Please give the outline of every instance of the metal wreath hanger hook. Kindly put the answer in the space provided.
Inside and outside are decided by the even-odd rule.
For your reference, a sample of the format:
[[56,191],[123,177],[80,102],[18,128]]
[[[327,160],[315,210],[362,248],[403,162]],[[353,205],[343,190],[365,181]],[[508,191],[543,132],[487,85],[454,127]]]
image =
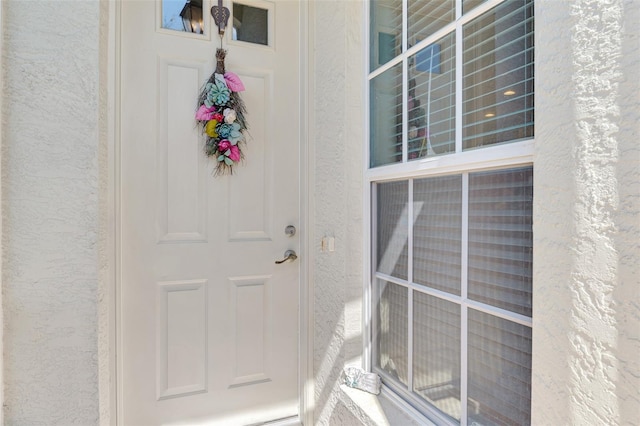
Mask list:
[[218,0],[218,6],[211,6],[211,14],[214,20],[214,21],[218,28],[218,32],[220,36],[224,35],[225,30],[227,26],[230,15],[229,9],[223,6],[223,0]]

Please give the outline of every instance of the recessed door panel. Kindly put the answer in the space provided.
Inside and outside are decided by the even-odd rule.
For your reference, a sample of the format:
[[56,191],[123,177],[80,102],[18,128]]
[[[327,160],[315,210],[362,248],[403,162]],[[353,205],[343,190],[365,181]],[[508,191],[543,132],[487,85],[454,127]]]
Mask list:
[[205,192],[206,164],[202,155],[201,138],[193,118],[194,101],[197,97],[204,73],[204,63],[180,61],[176,59],[158,58],[159,71],[158,90],[159,97],[156,120],[158,131],[157,137],[158,189],[158,221],[159,241],[164,243],[171,242],[202,241],[206,239],[205,219],[208,212]]
[[230,278],[231,296],[230,311],[232,327],[231,334],[235,351],[232,358],[234,365],[232,369],[233,375],[230,387],[248,385],[271,380],[268,373],[269,367],[268,353],[270,352],[271,314],[269,275],[259,277]]
[[[245,150],[246,154],[245,163],[234,178],[229,180],[229,207],[230,233],[229,237],[231,241],[258,241],[271,239],[273,219],[272,214],[272,205],[274,201],[272,191],[274,177],[273,158],[273,142],[274,104],[272,85],[273,75],[267,72],[254,72],[246,71],[239,74],[247,89],[244,93],[247,104],[254,105],[254,111],[251,115],[250,127]],[[251,197],[245,196],[249,192],[253,193]]]
[[207,352],[207,337],[206,280],[180,281],[158,283],[158,303],[157,368],[158,399],[183,396],[206,391],[207,385]]

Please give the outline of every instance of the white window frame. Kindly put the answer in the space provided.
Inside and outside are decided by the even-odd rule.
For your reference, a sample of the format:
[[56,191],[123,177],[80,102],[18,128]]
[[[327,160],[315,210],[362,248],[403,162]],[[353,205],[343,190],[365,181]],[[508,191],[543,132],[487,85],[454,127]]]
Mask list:
[[[365,137],[363,154],[364,170],[363,218],[364,252],[363,318],[364,330],[363,367],[373,372],[375,324],[374,284],[377,278],[450,301],[461,306],[461,426],[467,426],[467,308],[472,308],[532,328],[532,318],[467,299],[468,203],[468,181],[469,173],[534,165],[534,153],[535,135],[531,138],[464,151],[462,138],[463,110],[462,83],[463,79],[462,26],[508,0],[489,0],[468,12],[462,17],[462,0],[456,0],[456,20],[408,49],[408,0],[398,0],[403,2],[402,48],[403,52],[390,61],[371,71],[369,57],[371,13],[369,0],[365,2],[365,49],[364,84],[365,102],[364,115]],[[412,179],[441,175],[462,174],[462,205],[463,213],[462,234],[461,295],[457,296],[419,285],[413,284],[413,243],[412,226],[409,224],[408,247],[408,279],[404,280],[375,272],[376,266],[373,260],[376,252],[374,231],[376,227],[375,209],[376,203],[375,183],[409,179],[408,218],[413,217],[412,188]],[[421,159],[408,160],[407,117],[408,58],[451,32],[455,33],[456,43],[455,152]],[[374,167],[370,166],[370,80],[398,64],[402,64],[403,94],[403,111],[402,162]],[[452,424],[449,418],[418,398],[396,392],[392,385],[383,384],[383,392],[391,395],[393,400],[402,405],[406,402],[406,411],[414,417],[420,416],[414,407],[426,413],[429,420],[442,424]],[[407,301],[409,323],[408,328],[408,389],[412,390],[412,326],[413,292],[409,290]]]

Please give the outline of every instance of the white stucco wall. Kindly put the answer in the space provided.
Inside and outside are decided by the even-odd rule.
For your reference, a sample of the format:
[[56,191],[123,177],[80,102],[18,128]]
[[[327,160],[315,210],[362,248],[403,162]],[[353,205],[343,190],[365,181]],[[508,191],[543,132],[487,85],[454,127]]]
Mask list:
[[[586,1],[536,0],[536,116],[534,238],[534,305],[532,425],[636,424],[640,416],[640,297],[639,293],[640,235],[640,65],[639,2],[632,0]],[[352,314],[359,310],[362,251],[358,244],[362,237],[362,216],[356,205],[362,202],[361,164],[347,159],[362,152],[362,107],[362,35],[358,15],[359,2],[319,2],[316,6],[315,54],[316,68],[315,128],[316,132],[316,239],[328,234],[337,236],[336,253],[317,253],[315,277],[315,324],[316,418],[320,424],[347,424],[353,420],[370,421],[351,407],[336,384],[341,366],[358,358],[360,317]]]
[[99,202],[105,193],[100,183],[105,157],[100,149],[99,86],[100,17],[98,0],[80,1],[3,1],[3,100],[2,175],[3,237],[2,282],[4,318],[4,421],[8,424],[97,424],[99,411],[98,382],[98,286],[101,261]]
[[[640,3],[635,0],[585,1],[536,0],[536,144],[535,163],[533,425],[634,424],[640,416],[639,376],[640,298],[638,294],[640,223],[640,154],[639,147]],[[106,159],[104,70],[108,51],[105,43],[106,3],[97,1],[3,2],[3,84],[2,147],[4,362],[5,421],[9,424],[97,424],[99,412],[108,413],[108,386],[98,387],[99,380],[109,382],[108,331],[98,327],[109,322],[100,280],[105,272]],[[311,165],[314,185],[312,242],[316,250],[313,264],[315,416],[318,425],[384,424],[339,386],[339,374],[345,364],[360,363],[362,344],[362,291],[363,233],[362,188],[364,19],[361,1],[326,1],[314,3],[311,58],[315,66],[312,124],[315,155]],[[320,252],[320,238],[325,235],[336,237],[336,252]],[[396,417],[391,424],[408,424]]]
[[640,3],[634,0],[576,1],[536,0],[536,127],[534,209],[533,425],[636,425],[640,417],[640,301],[639,293],[640,231]]
[[[361,2],[321,1],[315,4],[311,11],[316,30],[311,37],[315,47],[313,57],[315,73],[313,116],[315,125],[312,129],[315,147],[314,241],[317,250],[314,279],[315,307],[314,364],[316,405],[315,418],[319,424],[347,424],[350,414],[346,404],[340,401],[339,380],[342,369],[347,362],[358,363],[362,348],[361,317],[362,293],[362,170],[363,106],[363,6]],[[324,236],[336,237],[335,252],[321,252],[319,241]]]

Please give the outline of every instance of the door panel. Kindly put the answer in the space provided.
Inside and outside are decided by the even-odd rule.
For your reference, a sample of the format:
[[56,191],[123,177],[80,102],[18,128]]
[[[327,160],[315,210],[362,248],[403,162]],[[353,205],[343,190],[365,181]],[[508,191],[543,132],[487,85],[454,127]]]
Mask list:
[[207,391],[207,378],[206,374],[207,354],[207,334],[206,330],[207,308],[206,298],[207,280],[192,280],[181,282],[176,281],[158,283],[157,290],[158,295],[157,304],[157,349],[156,360],[158,361],[156,369],[157,395],[158,400]]
[[268,22],[280,25],[269,29],[269,47],[231,40],[231,29],[225,39],[227,69],[239,75],[247,90],[241,94],[246,104],[249,135],[244,149],[245,159],[230,176],[213,177],[215,160],[204,157],[202,135],[194,119],[198,92],[215,67],[215,51],[221,42],[216,34],[198,36],[160,29],[156,1],[122,1],[121,96],[121,264],[119,340],[120,420],[127,425],[178,424],[249,424],[298,415],[298,343],[299,261],[275,265],[287,249],[299,250],[298,236],[288,237],[284,231],[287,225],[299,226],[299,4],[292,1],[259,2],[270,14]]
[[159,186],[158,203],[159,239],[163,242],[187,242],[204,241],[207,212],[206,196],[205,192],[207,177],[206,165],[200,147],[200,133],[194,125],[192,93],[198,92],[205,74],[205,62],[188,62],[159,58],[159,75],[157,92],[159,95],[156,122],[158,126],[158,178]]

